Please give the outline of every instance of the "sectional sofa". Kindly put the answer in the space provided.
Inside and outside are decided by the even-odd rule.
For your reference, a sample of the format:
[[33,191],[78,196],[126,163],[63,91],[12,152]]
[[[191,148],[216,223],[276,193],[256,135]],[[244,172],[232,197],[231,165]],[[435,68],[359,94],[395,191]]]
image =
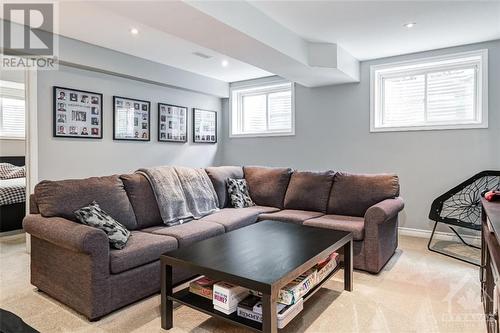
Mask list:
[[[404,205],[399,195],[398,176],[389,174],[369,175],[343,173],[294,171],[288,168],[243,167],[224,166],[205,168],[218,195],[220,211],[196,221],[171,227],[163,226],[155,196],[148,181],[142,174],[115,175],[76,180],[43,181],[36,186],[31,202],[30,213],[23,221],[24,228],[31,236],[31,283],[40,290],[67,305],[91,320],[95,320],[121,307],[158,292],[160,288],[159,256],[163,253],[267,219],[353,232],[354,240],[354,268],[374,273],[378,273],[393,254],[398,244],[397,232],[398,216]],[[77,223],[73,212],[95,200],[107,212],[131,231],[132,235],[123,250],[110,249],[106,234],[101,230]],[[250,194],[256,206],[238,209],[230,207],[225,183],[227,178],[246,178]],[[179,283],[193,276],[189,271],[174,270],[174,281]]]

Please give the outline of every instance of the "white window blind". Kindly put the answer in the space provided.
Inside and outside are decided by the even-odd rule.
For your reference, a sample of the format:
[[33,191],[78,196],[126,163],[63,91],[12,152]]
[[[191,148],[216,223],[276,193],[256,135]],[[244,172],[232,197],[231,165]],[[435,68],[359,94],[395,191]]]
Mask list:
[[0,138],[9,139],[25,139],[25,100],[24,84],[10,81],[0,80]]
[[485,57],[487,53],[481,51],[454,55],[395,64],[388,64],[377,66],[372,66],[371,73],[371,131],[399,130],[463,128],[482,128],[487,127],[487,89],[485,88],[487,77]]
[[231,92],[231,115],[230,130],[231,136],[250,136],[273,135],[290,135],[294,133],[293,122],[293,99],[292,84],[288,82],[282,83],[235,88]]

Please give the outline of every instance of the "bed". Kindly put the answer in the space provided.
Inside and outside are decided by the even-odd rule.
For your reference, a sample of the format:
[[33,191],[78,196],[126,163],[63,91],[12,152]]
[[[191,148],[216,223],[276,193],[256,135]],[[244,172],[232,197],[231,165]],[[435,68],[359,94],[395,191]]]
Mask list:
[[[26,213],[25,193],[26,189],[26,177],[19,177],[21,178],[4,179],[0,179],[0,232],[4,232],[22,229],[22,221]],[[0,163],[9,163],[16,166],[25,166],[25,156],[10,156],[8,157],[0,157]]]

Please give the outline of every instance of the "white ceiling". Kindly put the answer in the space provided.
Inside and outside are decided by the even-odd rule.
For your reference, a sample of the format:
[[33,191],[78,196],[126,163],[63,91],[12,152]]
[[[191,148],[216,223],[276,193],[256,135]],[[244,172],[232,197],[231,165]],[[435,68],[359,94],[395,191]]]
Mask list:
[[[135,19],[117,14],[113,7],[127,4],[122,2],[84,1],[64,1],[59,3],[59,34],[65,36],[153,61],[182,69],[227,82],[231,82],[273,75],[268,72],[233,58],[224,55],[214,50],[209,49],[154,28],[147,19]],[[200,52],[213,57],[209,59],[205,59],[193,54],[193,52]],[[139,34],[134,36],[129,32],[132,27],[139,29]],[[148,2],[150,12],[155,12],[154,3]],[[176,13],[168,12],[163,14],[165,20]],[[222,60],[228,60],[228,67],[221,66]],[[189,26],[190,22],[186,20],[185,25]]]
[[[277,74],[307,86],[314,86],[353,81],[353,74],[349,79],[333,65],[329,68],[310,65],[311,42],[322,48],[334,43],[358,60],[363,60],[391,56],[500,38],[500,1],[248,1],[207,1],[203,0],[171,1],[90,1],[59,1],[59,31],[62,35],[224,81],[231,82]],[[199,52],[212,56],[209,60],[195,56],[192,52]],[[403,23],[416,22],[416,26],[411,29],[404,28]],[[129,31],[133,26],[139,30],[138,36],[132,36]],[[222,67],[221,62],[225,59],[230,63],[227,67]]]
[[[410,53],[477,42],[500,38],[500,1],[250,1],[250,3],[271,18],[308,41],[317,42],[336,43],[360,60],[364,60]],[[410,29],[402,26],[410,22],[417,22],[416,26]]]

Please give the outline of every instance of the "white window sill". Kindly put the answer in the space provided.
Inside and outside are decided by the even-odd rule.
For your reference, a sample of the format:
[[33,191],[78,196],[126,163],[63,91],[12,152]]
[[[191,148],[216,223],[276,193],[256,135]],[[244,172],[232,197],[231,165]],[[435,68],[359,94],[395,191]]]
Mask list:
[[415,131],[419,131],[442,130],[453,130],[476,129],[488,129],[488,124],[486,121],[485,123],[475,124],[466,124],[444,125],[435,125],[419,126],[397,127],[376,127],[378,128],[371,127],[369,131],[373,133],[380,132],[394,132]]
[[230,133],[229,138],[246,138],[265,137],[278,137],[283,136],[281,137],[291,136],[295,136],[295,132],[282,132],[280,133],[261,133],[241,134],[231,134]]
[[4,136],[0,136],[0,140],[19,140],[23,141],[26,139],[23,137],[14,137]]

